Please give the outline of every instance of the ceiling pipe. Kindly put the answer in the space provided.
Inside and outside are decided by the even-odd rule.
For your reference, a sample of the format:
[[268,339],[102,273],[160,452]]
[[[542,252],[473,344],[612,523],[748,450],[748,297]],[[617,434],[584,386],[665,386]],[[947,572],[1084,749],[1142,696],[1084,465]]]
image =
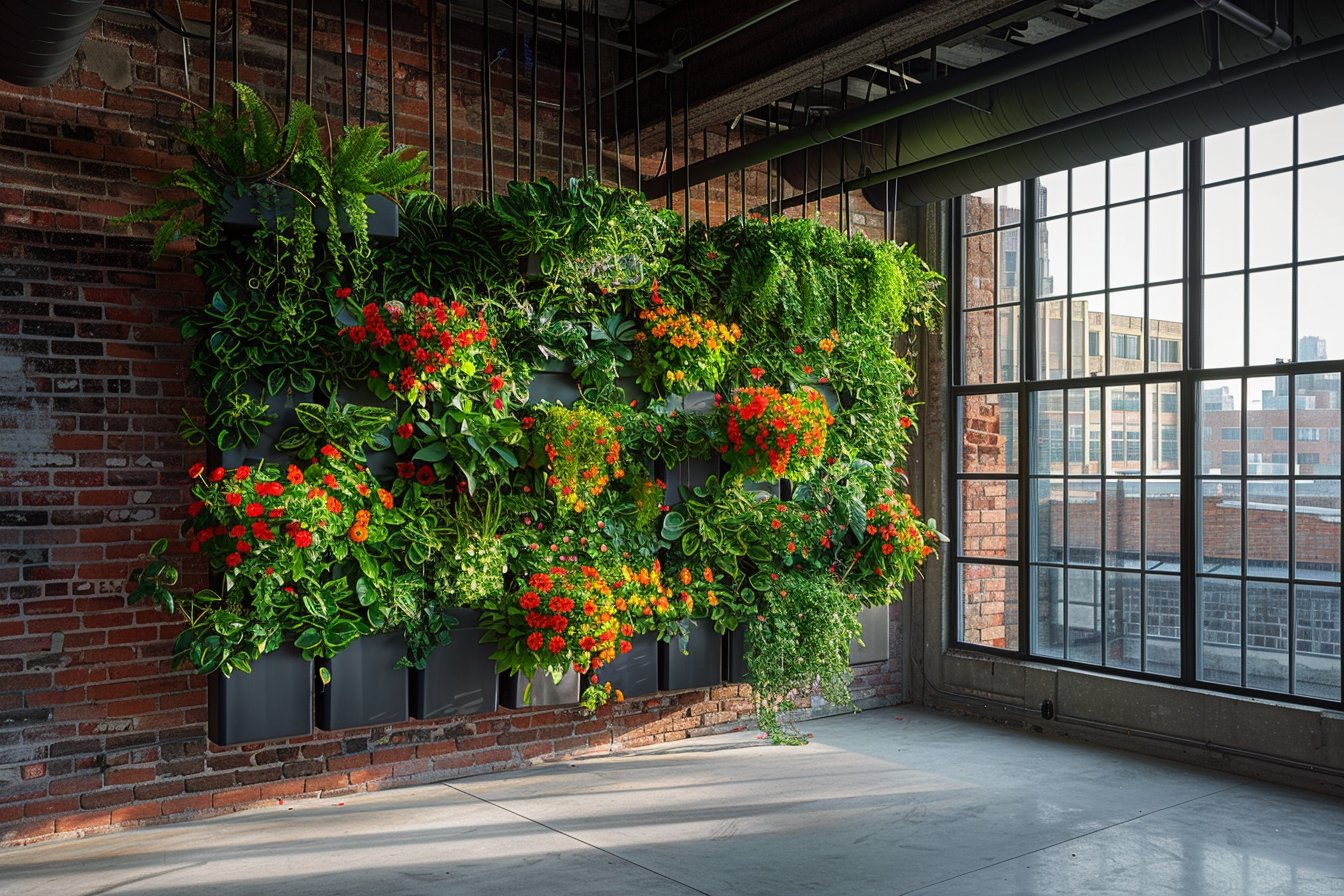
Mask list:
[[1268,23],[1258,18],[1229,0],[1193,0],[1198,6],[1217,15],[1254,35],[1267,45],[1281,51],[1289,48],[1293,42],[1292,37],[1275,23]]
[[718,155],[664,175],[645,180],[641,189],[648,195],[664,194],[669,183],[695,185],[796,151],[812,147],[979,90],[1064,62],[1198,15],[1203,9],[1188,0],[1158,0],[1151,4],[1007,56],[947,76],[844,112],[831,115],[809,126],[798,128]]
[[[897,179],[930,171],[1093,125],[1190,97],[1299,63],[1344,53],[1344,35],[1295,46],[1284,51],[1144,95],[939,155],[854,178],[845,182],[845,190],[861,190]],[[810,198],[800,194],[784,200],[782,207],[790,208],[815,200],[815,193]],[[838,194],[840,185],[832,184],[822,192],[827,196]],[[763,212],[763,207],[753,210]]]
[[104,0],[50,0],[38,4],[31,0],[0,0],[0,76],[0,80],[27,87],[49,86],[65,73],[94,20]]

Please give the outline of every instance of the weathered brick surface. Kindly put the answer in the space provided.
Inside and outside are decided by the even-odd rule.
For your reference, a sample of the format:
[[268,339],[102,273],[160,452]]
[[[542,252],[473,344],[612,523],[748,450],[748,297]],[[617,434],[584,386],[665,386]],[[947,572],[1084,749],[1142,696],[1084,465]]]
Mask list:
[[[751,710],[749,692],[741,685],[659,696],[587,714],[573,708],[528,710],[298,738],[286,743],[217,748],[205,740],[206,679],[170,666],[176,624],[151,608],[126,606],[124,578],[147,543],[177,534],[187,496],[185,472],[200,454],[174,435],[181,410],[199,411],[198,398],[182,376],[188,353],[176,331],[176,318],[204,297],[183,243],[151,262],[147,227],[116,227],[107,219],[155,201],[159,177],[182,162],[168,136],[180,119],[178,103],[156,91],[184,92],[180,41],[165,39],[148,19],[108,12],[100,17],[70,72],[50,88],[28,89],[0,84],[0,844],[226,811],[262,802],[355,792],[506,769],[554,757],[605,752],[739,726]],[[456,29],[452,89],[435,91],[438,126],[436,180],[441,193],[447,180],[446,103],[454,108],[454,200],[474,199],[481,185],[480,34],[465,25]],[[423,2],[398,1],[395,57],[397,141],[429,146]],[[283,6],[259,0],[243,5],[244,79],[281,107],[289,81],[283,70]],[[492,119],[498,189],[513,176],[511,89],[504,68],[496,71]],[[532,137],[537,139],[539,173],[555,177],[557,120],[545,106],[535,136],[524,121],[522,175],[528,177]],[[370,52],[369,119],[382,121],[387,99],[385,37],[376,23]],[[714,220],[741,210],[737,178],[711,185],[708,209]],[[894,701],[899,683],[893,666],[864,672],[859,687]],[[323,18],[318,49],[339,60],[338,20]],[[315,106],[339,116],[341,88],[315,84]],[[541,99],[558,102],[559,78],[541,59]],[[193,97],[206,97],[206,59],[193,55]],[[199,23],[208,16],[208,3],[182,0],[183,15]],[[748,205],[764,199],[763,174],[748,174]],[[570,134],[565,173],[578,175],[581,157]],[[661,147],[647,147],[646,172],[658,166]],[[230,79],[227,46],[221,50],[219,79]],[[201,568],[187,564],[188,583],[204,583]],[[705,215],[704,193],[696,190],[691,212]],[[725,138],[710,134],[709,153],[721,150]],[[146,0],[126,0],[120,6],[159,8]],[[362,35],[350,40],[356,67]],[[358,118],[358,89],[348,97]],[[441,50],[435,80],[444,79]]]

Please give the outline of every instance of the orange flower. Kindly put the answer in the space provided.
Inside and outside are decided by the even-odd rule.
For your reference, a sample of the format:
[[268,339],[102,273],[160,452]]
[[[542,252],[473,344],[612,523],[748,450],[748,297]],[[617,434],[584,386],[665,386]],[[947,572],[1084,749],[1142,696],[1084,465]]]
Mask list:
[[362,543],[366,541],[369,534],[367,526],[361,523],[357,523],[350,528],[348,535],[351,541],[357,543]]

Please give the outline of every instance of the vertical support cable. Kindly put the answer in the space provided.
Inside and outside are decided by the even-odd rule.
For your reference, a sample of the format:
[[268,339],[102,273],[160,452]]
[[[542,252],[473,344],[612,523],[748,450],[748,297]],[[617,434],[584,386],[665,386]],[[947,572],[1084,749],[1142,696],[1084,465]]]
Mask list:
[[[840,218],[840,229],[850,237],[849,198],[845,188],[847,154],[846,137],[842,134],[840,141],[839,195],[840,197],[838,214]],[[848,94],[848,76],[842,76],[841,81],[841,111],[844,112],[847,106]]]
[[316,17],[315,9],[316,0],[309,0],[308,14],[307,45],[306,89],[305,93],[306,101],[311,107],[313,101],[314,59]]
[[387,60],[386,64],[387,114],[387,127],[389,140],[392,145],[396,145],[395,134],[395,78],[393,0],[386,1]]
[[[724,221],[726,222],[731,217],[730,206],[730,182],[728,172],[723,175],[723,189]],[[724,151],[727,151],[731,135],[731,124],[725,125],[724,136]]]
[[[772,159],[766,161],[765,174],[766,200],[766,220],[772,219],[775,198],[773,188],[773,179],[774,171],[777,165],[778,159]],[[767,138],[771,136],[771,126],[774,118],[775,110],[773,105],[767,109],[765,129]]]
[[[709,181],[707,178],[703,183],[704,201],[704,222],[708,227],[711,223],[710,202],[710,190]],[[703,128],[701,130],[702,156],[702,160],[709,157],[707,129]]]
[[288,0],[286,7],[287,23],[285,55],[285,120],[291,119],[293,96],[292,86],[293,78],[293,59],[295,4],[294,0]]
[[217,98],[217,74],[218,22],[219,4],[218,0],[211,0],[210,5],[209,50],[208,81],[208,103],[210,108],[214,108]]
[[[641,137],[642,123],[640,109],[640,83],[637,79],[632,86],[633,96],[635,175],[635,189],[642,192],[642,152]],[[638,18],[638,10],[632,7],[631,21],[632,25],[632,43],[631,72],[637,74],[639,61]]]
[[604,181],[604,128],[600,32],[601,28],[601,17],[597,2],[594,0],[593,13],[594,34],[593,41],[594,69],[594,94],[596,102],[596,144],[598,178],[599,182]]
[[[620,125],[618,91],[613,89],[611,96],[612,111],[611,116],[613,127],[613,140],[614,144],[616,177],[618,189],[624,189],[623,176],[623,164],[620,137]],[[619,78],[619,69],[620,51],[618,47],[615,52],[615,61],[613,65],[613,83]],[[598,96],[602,97],[602,85],[599,77]],[[636,186],[638,181],[636,176]]]
[[446,163],[446,198],[449,209],[455,205],[454,184],[455,150],[453,76],[453,30],[452,25],[453,17],[451,0],[445,4],[445,85],[447,158]]
[[[673,121],[671,82],[671,74],[666,74],[664,80],[664,95],[668,98],[665,107],[665,137],[664,158],[659,171],[660,175],[665,168],[670,174],[672,166],[673,135],[672,137]],[[669,175],[666,179],[666,208],[673,209],[673,186],[672,179]]]
[[530,141],[530,180],[535,181],[537,176],[538,114],[538,75],[539,53],[538,43],[539,25],[539,9],[538,4],[534,2],[532,6],[532,19],[530,65],[531,70]]
[[360,126],[367,126],[368,116],[369,51],[370,38],[369,34],[371,27],[371,10],[372,0],[365,0],[364,7],[362,46],[362,67],[360,113]]
[[[742,210],[742,215],[745,220],[748,216],[747,204],[746,177],[746,169],[744,168],[739,171],[739,182],[740,198]],[[745,133],[746,127],[745,120],[739,124],[739,146],[746,146],[746,141]]]
[[691,148],[689,132],[689,62],[683,62],[682,75],[682,123],[683,169],[686,173],[684,187],[685,215],[683,222],[684,229],[689,227],[691,214],[691,197],[690,156]]
[[481,107],[483,140],[482,163],[482,183],[483,197],[487,198],[493,195],[493,135],[491,102],[492,98],[491,70],[492,64],[489,54],[490,38],[490,21],[489,8],[490,0],[482,0],[482,28],[480,53],[481,63]]
[[[241,83],[240,62],[240,40],[241,30],[239,20],[239,5],[238,0],[232,0],[232,63],[231,80]],[[236,117],[240,111],[240,100],[238,94],[234,90],[233,106]]]
[[512,66],[513,145],[513,181],[520,180],[521,153],[519,107],[520,94],[519,87],[519,69],[518,50],[520,42],[519,35],[519,5],[518,0],[512,0],[512,44],[511,48]]
[[437,0],[428,0],[427,47],[428,122],[429,186],[431,194],[436,190],[436,123],[435,64],[436,50],[435,45],[437,8],[438,4]]
[[559,116],[557,163],[557,183],[564,183],[564,174],[566,131],[566,111],[568,92],[568,0],[561,0],[561,36],[560,41],[561,63],[561,90],[558,116]]
[[350,119],[349,110],[349,50],[348,31],[349,25],[348,0],[342,0],[341,7],[341,28],[340,32],[341,48],[341,75],[342,79],[341,92],[342,114],[342,124],[348,123]]
[[587,20],[587,0],[578,0],[579,12],[579,32],[578,37],[580,68],[579,79],[580,122],[582,145],[582,173],[585,178],[590,168],[589,144],[588,97]]

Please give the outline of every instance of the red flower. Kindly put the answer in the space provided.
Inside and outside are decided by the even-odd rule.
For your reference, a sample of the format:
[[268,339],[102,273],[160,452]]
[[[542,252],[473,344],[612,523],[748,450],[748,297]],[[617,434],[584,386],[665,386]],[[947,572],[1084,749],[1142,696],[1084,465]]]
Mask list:
[[254,522],[251,526],[251,530],[253,537],[259,541],[266,542],[272,541],[274,537],[274,533],[265,523],[259,522]]
[[352,293],[351,287],[340,287],[335,290],[335,297],[338,299],[346,299],[350,297]]
[[236,567],[242,563],[242,558],[241,554],[236,552],[228,554],[225,560],[226,566],[230,568]]
[[193,479],[199,477],[204,470],[204,464],[198,462],[190,467],[188,472],[189,478]]
[[223,467],[218,467],[212,470],[208,478],[212,482],[219,482],[225,477],[225,471]]
[[396,465],[396,471],[399,478],[404,479],[410,479],[415,477],[416,473],[416,465],[412,462],[398,462]]
[[187,512],[190,517],[196,517],[205,508],[205,502],[197,500],[188,505]]
[[287,480],[292,484],[302,484],[304,480],[303,472],[295,465],[290,464],[287,470]]
[[249,517],[256,517],[262,515],[264,508],[260,503],[254,502],[249,502],[245,508],[245,514]]
[[497,410],[503,410],[503,401],[499,398],[495,398],[493,403],[493,407]]
[[756,366],[750,368],[749,372],[753,378],[758,380],[761,379],[765,372],[763,368]]
[[535,424],[535,418],[528,416],[524,416],[521,421],[521,425],[524,430],[530,430]]
[[312,534],[306,530],[301,529],[296,531],[292,535],[292,539],[295,545],[300,548],[306,548],[312,546]]
[[235,507],[240,506],[242,502],[242,496],[238,493],[228,493],[225,497],[225,501],[228,506]]
[[548,649],[554,654],[557,654],[561,652],[565,649],[566,645],[565,639],[558,635],[554,635],[547,644]]
[[411,423],[407,422],[399,425],[396,432],[398,436],[403,439],[410,439],[414,432],[414,427]]
[[540,598],[536,591],[526,591],[519,599],[519,604],[523,609],[530,610],[537,609],[540,605]]
[[423,485],[431,485],[436,481],[436,477],[433,468],[428,466],[421,466],[416,472],[415,477],[417,482]]
[[[273,481],[267,481],[254,484],[254,490],[258,495],[269,496],[279,496],[283,494],[284,487],[281,483]],[[302,481],[301,473],[298,480]]]
[[247,478],[251,472],[251,468],[245,465],[237,467],[233,478],[236,480],[242,480]]
[[582,650],[591,652],[596,648],[597,644],[596,640],[590,636],[585,636],[580,640],[579,645]]
[[491,378],[489,385],[492,392],[498,392],[504,387],[504,381],[503,377],[499,375],[496,375]]
[[909,428],[912,424],[912,422],[908,416],[902,416],[899,420],[899,425],[903,428]]
[[320,452],[323,456],[330,458],[337,459],[341,458],[341,452],[333,445],[328,444],[321,447]]
[[803,349],[801,345],[796,345],[793,350],[796,355],[803,355]]
[[534,651],[540,650],[545,642],[545,636],[540,632],[532,632],[527,639],[528,648]]

